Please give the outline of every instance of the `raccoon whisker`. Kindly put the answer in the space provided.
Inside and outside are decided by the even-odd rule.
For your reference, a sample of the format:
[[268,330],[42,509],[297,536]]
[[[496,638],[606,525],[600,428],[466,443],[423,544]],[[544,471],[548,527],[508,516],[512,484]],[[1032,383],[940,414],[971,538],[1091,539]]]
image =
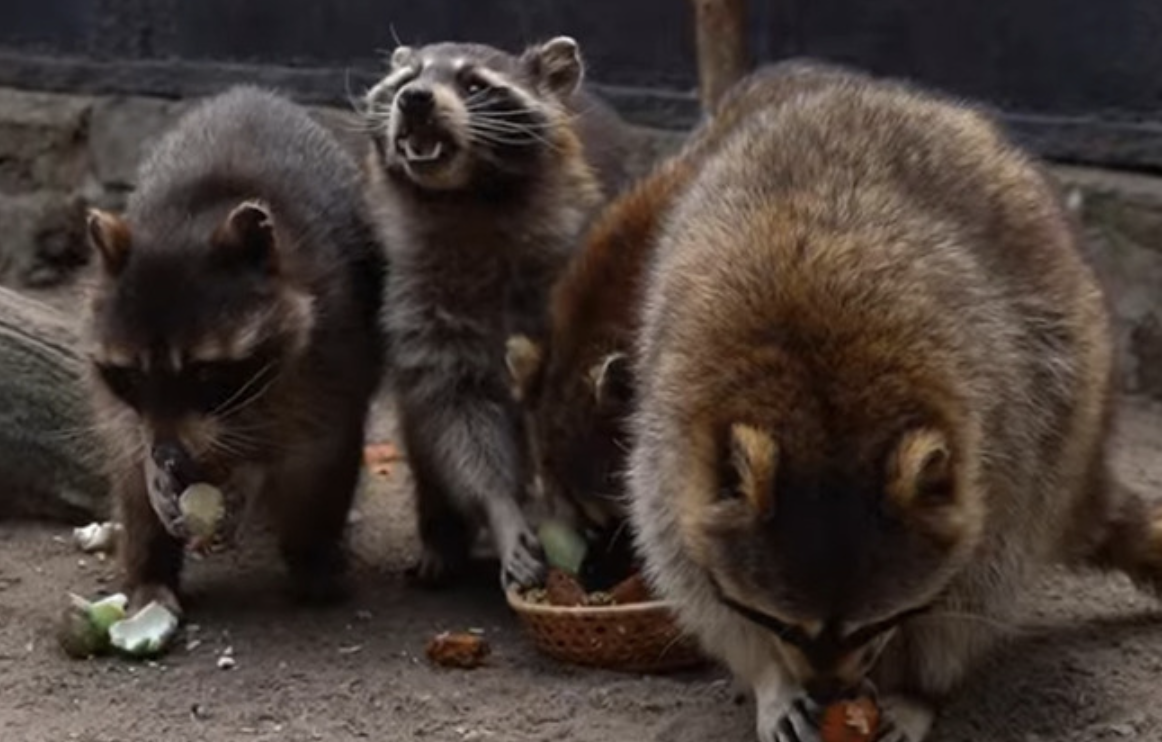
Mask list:
[[1017,625],[986,616],[969,612],[934,610],[922,615],[922,619],[930,617],[945,620],[952,620],[963,621],[967,623],[978,623],[1006,634],[1016,636],[1031,633],[1026,629]]
[[475,117],[470,123],[470,128],[473,127],[497,131],[527,133],[531,134],[536,133],[543,133],[551,131],[554,127],[549,127],[533,124],[521,122],[521,123],[496,119],[489,119],[482,117]]
[[[356,109],[356,112],[361,115],[361,119],[354,121],[344,121],[338,125],[346,131],[358,133],[373,133],[382,130],[387,120],[377,120],[365,111]],[[358,104],[353,102],[353,106]]]
[[[545,120],[528,109],[511,110],[499,111],[469,107],[468,111],[473,117],[498,123],[507,123],[544,130],[553,130],[559,127],[561,121],[551,121]],[[561,118],[566,123],[570,123],[579,116],[573,114],[562,114]],[[519,121],[513,119],[524,119]]]
[[127,415],[107,420],[91,422],[87,424],[60,428],[49,432],[48,436],[54,440],[67,441],[83,440],[101,432],[114,432],[123,427],[128,422]]
[[611,541],[617,541],[629,527],[629,523],[628,519],[622,519],[613,534]]
[[543,131],[531,126],[513,124],[509,122],[487,121],[477,121],[472,123],[472,128],[503,134],[515,134],[530,137],[554,149],[559,149],[558,144],[543,136]]
[[538,125],[549,127],[553,126],[548,122],[543,122],[539,120],[541,117],[540,112],[529,108],[515,108],[499,110],[467,106],[468,112],[477,116],[503,120],[521,117],[532,118],[537,121]]
[[394,24],[389,23],[389,32],[394,42],[398,47],[403,45],[394,27]]
[[[558,145],[532,131],[523,130],[501,131],[491,131],[474,126],[470,127],[470,137],[475,141],[482,144],[494,144],[514,146],[532,146],[536,144],[540,144],[552,150],[556,151],[560,149]],[[521,138],[514,138],[518,133],[526,136]]]
[[525,133],[545,132],[546,128],[504,121],[479,118],[471,122],[470,127],[502,132]]
[[262,388],[255,394],[233,407],[231,405],[246,394],[267,372],[277,367],[278,361],[270,361],[256,372],[232,395],[209,414],[227,416],[250,404],[268,390],[273,383],[278,377],[277,373],[270,377]]
[[551,131],[555,129],[555,126],[538,122],[523,121],[500,118],[495,118],[480,114],[476,114],[472,116],[474,124],[489,125],[498,128],[514,129],[536,131]]
[[531,144],[537,140],[530,134],[514,131],[495,131],[482,128],[472,127],[470,130],[470,136],[478,137],[480,141],[487,142],[491,141],[495,142],[511,144]]
[[474,103],[480,103],[493,93],[493,91],[485,89],[483,90],[479,90],[467,96],[463,102],[467,110],[471,113],[476,113],[476,109],[472,108]]

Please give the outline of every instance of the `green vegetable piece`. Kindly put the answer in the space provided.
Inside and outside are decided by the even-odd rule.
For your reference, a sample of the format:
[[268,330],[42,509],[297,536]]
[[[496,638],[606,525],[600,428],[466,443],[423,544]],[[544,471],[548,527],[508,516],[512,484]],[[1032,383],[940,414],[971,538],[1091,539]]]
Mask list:
[[153,601],[130,617],[116,622],[109,629],[109,638],[113,647],[128,655],[135,657],[149,657],[162,653],[176,632],[178,625],[178,618],[160,603]]
[[115,594],[98,601],[91,602],[78,595],[70,594],[70,606],[64,611],[57,629],[58,644],[68,656],[79,659],[84,659],[105,653],[110,647],[108,630],[111,625],[124,618],[127,599],[124,594]]
[[567,523],[556,520],[546,520],[539,528],[538,535],[550,566],[560,569],[574,576],[578,574],[588,549],[588,545],[584,538]]

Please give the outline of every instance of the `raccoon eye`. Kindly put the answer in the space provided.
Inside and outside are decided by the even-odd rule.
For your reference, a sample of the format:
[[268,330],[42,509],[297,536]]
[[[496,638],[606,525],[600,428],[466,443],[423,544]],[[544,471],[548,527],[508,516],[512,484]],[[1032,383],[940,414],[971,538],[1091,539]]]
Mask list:
[[460,84],[464,91],[469,95],[475,95],[485,92],[490,89],[489,85],[479,74],[469,70],[460,73]]
[[224,412],[245,402],[263,389],[266,373],[270,367],[255,360],[236,361],[201,362],[190,365],[187,372],[194,386],[193,395],[194,406],[201,412],[208,414]]
[[105,364],[98,364],[96,367],[99,375],[103,382],[112,394],[130,406],[135,407],[139,404],[141,386],[143,386],[144,375],[140,368]]

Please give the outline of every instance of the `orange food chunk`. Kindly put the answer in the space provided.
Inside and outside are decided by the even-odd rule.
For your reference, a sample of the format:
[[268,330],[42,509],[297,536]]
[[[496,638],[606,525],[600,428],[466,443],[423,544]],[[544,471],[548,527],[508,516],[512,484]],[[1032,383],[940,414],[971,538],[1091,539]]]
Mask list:
[[865,697],[833,703],[825,709],[820,728],[822,742],[872,742],[877,736],[880,713],[872,699]]
[[438,665],[463,669],[472,669],[482,665],[491,652],[491,648],[483,638],[474,634],[444,632],[430,639],[425,650],[429,660]]
[[646,584],[640,573],[635,573],[611,588],[610,594],[615,604],[622,605],[649,602],[652,597]]

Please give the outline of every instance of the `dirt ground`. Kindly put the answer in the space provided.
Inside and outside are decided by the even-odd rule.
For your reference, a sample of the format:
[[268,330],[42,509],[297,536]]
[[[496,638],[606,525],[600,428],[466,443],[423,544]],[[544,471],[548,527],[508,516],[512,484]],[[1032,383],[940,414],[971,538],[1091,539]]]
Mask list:
[[[357,558],[357,596],[344,607],[314,611],[292,608],[281,592],[281,569],[267,539],[255,532],[243,551],[194,564],[187,570],[192,624],[163,661],[141,665],[111,658],[78,662],[63,657],[48,631],[69,590],[90,596],[115,585],[112,564],[77,553],[61,526],[0,524],[0,742],[161,742],[254,740],[264,742],[432,740],[438,742],[566,740],[578,742],[748,742],[753,739],[751,705],[738,699],[724,672],[714,668],[666,677],[645,677],[567,667],[536,654],[498,591],[495,566],[483,564],[474,585],[440,594],[416,592],[406,585],[401,574],[415,551],[408,475],[401,465],[388,478],[368,478],[350,535]],[[939,722],[934,739],[969,742],[1162,740],[1162,614],[1153,600],[1136,593],[1124,580],[1052,574],[1030,597],[1029,621],[1011,628],[1013,642],[976,676]],[[1162,407],[1127,399],[1118,455],[1119,469],[1127,481],[1151,492],[1162,492]],[[494,649],[490,666],[470,672],[432,668],[422,656],[425,642],[435,631],[482,628]],[[218,670],[217,659],[230,646],[237,663],[232,670]],[[375,428],[378,436],[390,436],[390,420],[382,413]]]

